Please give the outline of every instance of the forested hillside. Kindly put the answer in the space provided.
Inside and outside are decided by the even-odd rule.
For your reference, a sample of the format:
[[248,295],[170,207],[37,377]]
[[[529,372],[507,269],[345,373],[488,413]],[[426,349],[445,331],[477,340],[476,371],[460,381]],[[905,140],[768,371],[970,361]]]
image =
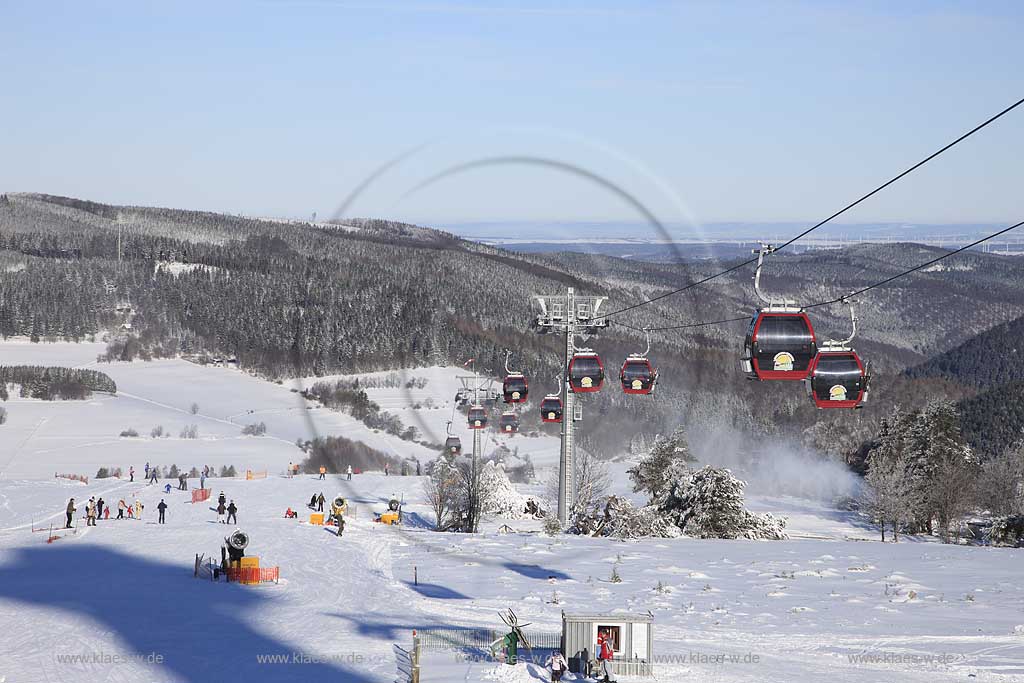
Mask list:
[[[536,398],[555,387],[560,341],[531,331],[532,294],[559,292],[572,285],[581,293],[607,295],[610,311],[680,287],[720,269],[723,264],[707,261],[656,264],[577,254],[525,255],[461,240],[448,233],[388,221],[355,219],[342,225],[265,220],[182,210],[113,206],[44,195],[8,195],[0,203],[0,336],[25,335],[37,339],[80,339],[108,333],[113,358],[207,353],[237,357],[242,367],[272,379],[465,362],[474,357],[480,370],[501,373],[505,348],[514,350],[514,365],[531,375]],[[705,429],[788,435],[839,456],[853,449],[873,432],[876,421],[896,402],[912,408],[933,397],[962,398],[966,391],[954,381],[899,376],[901,371],[1000,322],[1024,314],[1024,261],[972,252],[955,258],[955,268],[925,271],[864,295],[857,303],[861,320],[856,346],[870,361],[875,383],[870,405],[858,413],[816,412],[799,385],[748,383],[737,370],[745,323],[654,333],[651,355],[662,373],[656,397],[627,397],[614,388],[618,364],[627,353],[643,351],[642,334],[618,325],[590,343],[605,356],[613,389],[586,399],[583,441],[594,450],[615,453],[637,430],[653,436],[682,422]],[[844,250],[773,256],[763,276],[765,289],[809,302],[831,298],[932,258],[940,251],[915,245],[864,245]],[[633,327],[685,324],[742,315],[754,306],[748,268],[709,284],[615,317]],[[849,319],[845,307],[813,309],[818,335],[848,335]]]

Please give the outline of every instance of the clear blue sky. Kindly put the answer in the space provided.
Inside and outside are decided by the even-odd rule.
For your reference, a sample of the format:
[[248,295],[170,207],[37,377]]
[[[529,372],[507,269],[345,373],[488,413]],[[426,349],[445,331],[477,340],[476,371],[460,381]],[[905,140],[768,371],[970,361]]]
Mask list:
[[[820,218],[1024,94],[1024,2],[724,2],[670,3],[268,2],[262,3],[8,2],[0,8],[0,190],[49,192],[112,202],[208,209],[259,215],[326,216],[380,164],[424,143],[431,143],[382,177],[352,207],[350,215],[396,217],[433,225],[472,220],[635,220],[638,215],[618,197],[570,175],[535,167],[487,168],[454,176],[403,198],[418,182],[454,164],[499,155],[537,155],[579,165],[624,187],[666,221],[799,221]],[[1022,220],[1024,110],[1020,110],[846,218],[850,221],[966,222]]]

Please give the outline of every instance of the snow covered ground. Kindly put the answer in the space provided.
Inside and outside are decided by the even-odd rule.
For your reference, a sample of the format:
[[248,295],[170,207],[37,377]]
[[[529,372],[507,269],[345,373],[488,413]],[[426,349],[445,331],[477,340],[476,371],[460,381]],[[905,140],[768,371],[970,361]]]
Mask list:
[[[0,676],[12,682],[87,681],[403,681],[413,629],[499,627],[498,612],[512,606],[534,634],[558,632],[561,612],[652,611],[658,681],[1024,681],[1024,589],[1019,578],[1020,551],[910,542],[883,545],[856,515],[800,498],[762,493],[747,499],[750,509],[788,516],[791,540],[774,542],[651,539],[637,542],[541,535],[536,520],[507,520],[515,533],[499,533],[506,520],[489,519],[478,536],[430,532],[431,515],[419,478],[361,474],[351,481],[275,475],[300,454],[291,442],[315,432],[348,436],[404,455],[430,451],[373,431],[342,414],[304,407],[290,387],[261,381],[229,368],[203,368],[181,361],[101,365],[119,384],[119,395],[80,403],[8,402],[11,422],[0,428]],[[281,569],[281,584],[245,587],[192,578],[195,553],[216,554],[229,527],[217,524],[209,503],[192,504],[187,493],[113,479],[77,483],[51,478],[56,469],[93,475],[99,465],[141,466],[146,461],[163,464],[238,464],[272,471],[267,480],[213,479],[210,485],[238,503],[240,527],[253,537],[248,552]],[[429,379],[423,390],[373,389],[370,396],[411,425],[417,416],[443,436],[459,371],[441,368],[409,372]],[[546,681],[537,664],[504,665],[466,660],[449,651],[428,651],[424,657],[423,681]],[[68,496],[81,503],[91,495],[144,503],[143,520],[107,520],[46,543],[50,523],[60,526]],[[102,349],[97,345],[1,344],[0,362],[87,366]],[[306,501],[321,490],[328,499],[341,492],[358,508],[340,540],[330,529],[307,524]],[[173,434],[190,422],[199,424],[201,439],[117,439],[119,430],[134,426],[141,434],[160,423]],[[557,440],[514,438],[542,468],[557,460]],[[408,502],[402,528],[383,527],[370,521],[394,495]],[[240,424],[265,420],[268,437],[240,438]],[[624,462],[611,467],[617,493],[625,493]],[[168,501],[167,525],[155,524],[159,499]],[[299,521],[283,519],[289,505],[303,516]],[[414,408],[429,396],[439,403],[437,408]],[[201,405],[199,416],[188,413],[193,400]],[[623,581],[610,582],[613,566]]]
[[[547,538],[536,533],[536,521],[510,521],[516,533],[499,534],[492,519],[484,533],[472,537],[431,532],[420,478],[365,474],[346,481],[275,477],[257,481],[213,480],[240,507],[239,526],[251,534],[250,553],[281,569],[282,584],[245,588],[192,578],[194,553],[215,553],[229,528],[216,524],[208,504],[191,504],[186,493],[109,480],[89,484],[7,480],[0,483],[0,622],[6,626],[0,671],[10,681],[100,680],[117,681],[304,680],[399,681],[413,629],[499,627],[497,612],[511,605],[534,632],[557,632],[562,611],[650,610],[655,616],[656,675],[660,681],[851,681],[1024,680],[1024,590],[1019,581],[1019,551],[907,543],[850,542],[827,534],[830,523],[792,530],[824,537],[779,542],[655,540],[628,543],[586,538]],[[140,499],[146,506],[142,520],[106,520],[49,544],[29,527],[61,519],[65,498],[101,494],[108,501]],[[542,680],[539,668],[528,662],[517,667],[460,661],[453,652],[429,652],[424,659],[423,681]],[[340,540],[331,530],[306,524],[304,502],[318,492],[347,495],[359,509]],[[394,494],[409,501],[406,527],[388,529],[370,521]],[[163,655],[163,664],[67,662],[68,655]],[[166,525],[155,524],[156,505],[162,497],[170,503]],[[297,663],[260,663],[263,655],[280,655],[293,660]],[[302,522],[282,518],[287,506],[302,511]],[[616,564],[622,583],[609,581]]]
[[[294,442],[337,434],[391,454],[416,457],[425,462],[437,456],[436,451],[368,427],[348,415],[305,401],[297,392],[317,381],[336,378],[311,378],[274,384],[228,367],[200,366],[180,359],[127,363],[96,363],[96,357],[106,349],[104,344],[32,344],[26,341],[0,342],[0,364],[90,367],[110,375],[118,385],[117,396],[95,395],[91,400],[50,402],[13,398],[5,404],[9,414],[7,424],[0,428],[0,477],[36,477],[61,471],[93,476],[100,466],[140,466],[146,462],[162,465],[234,465],[238,468],[284,472],[288,463],[303,457]],[[466,372],[452,368],[429,368],[397,372],[405,382],[417,378],[428,380],[424,388],[368,388],[368,396],[408,425],[415,425],[429,442],[444,443],[447,421],[452,419],[454,394],[459,386],[457,376]],[[539,465],[555,465],[558,457],[558,439],[515,437],[511,444],[530,454]],[[242,426],[260,422],[267,424],[266,437],[241,437]],[[461,413],[456,413],[453,431],[469,444],[471,436]],[[199,439],[178,439],[183,427],[195,424],[199,430]],[[506,438],[488,433],[485,453]],[[152,429],[161,425],[170,437],[150,439]],[[118,438],[125,429],[135,429],[140,438]],[[372,378],[392,372],[359,375]],[[198,414],[190,413],[193,403],[199,406]],[[423,405],[432,398],[434,408]]]

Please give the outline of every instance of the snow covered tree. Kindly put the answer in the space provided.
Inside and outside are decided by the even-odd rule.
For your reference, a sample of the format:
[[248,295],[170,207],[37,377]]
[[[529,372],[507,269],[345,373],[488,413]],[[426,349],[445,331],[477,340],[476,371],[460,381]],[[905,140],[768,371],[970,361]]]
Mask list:
[[442,531],[449,530],[456,521],[459,502],[459,480],[461,476],[451,457],[447,456],[441,456],[432,464],[430,476],[424,486],[426,495],[435,517],[435,530]]
[[959,525],[959,520],[968,510],[973,499],[977,472],[977,462],[969,448],[964,442],[960,432],[959,415],[954,404],[947,401],[930,404],[922,415],[929,429],[928,458],[930,464],[929,491],[929,500],[931,507],[938,519],[940,535],[944,542],[950,542],[951,527]]
[[1002,516],[1017,515],[1024,511],[1024,447],[1018,447],[988,460],[981,465],[977,488],[977,503],[994,514]]
[[674,524],[689,535],[705,538],[736,538],[744,534],[748,527],[749,519],[743,505],[743,491],[745,483],[733,476],[728,469],[708,467],[692,472],[678,473],[666,486],[666,491],[657,506]]
[[871,515],[880,525],[882,542],[885,542],[885,530],[887,522],[892,525],[894,542],[898,541],[898,532],[900,528],[912,523],[915,517],[915,511],[922,508],[921,485],[906,453],[880,450],[873,453],[869,461],[869,469],[865,479],[864,505]]
[[680,426],[669,436],[661,436],[656,440],[649,453],[635,466],[628,470],[635,492],[646,492],[653,502],[664,495],[669,484],[685,472],[689,464],[696,462],[689,449],[684,429]]

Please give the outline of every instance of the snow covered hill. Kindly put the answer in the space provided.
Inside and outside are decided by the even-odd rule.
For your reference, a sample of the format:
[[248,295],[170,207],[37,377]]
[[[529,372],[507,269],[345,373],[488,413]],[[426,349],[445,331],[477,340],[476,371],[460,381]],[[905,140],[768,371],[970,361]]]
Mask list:
[[[561,611],[651,610],[655,617],[656,676],[659,681],[857,681],[1024,680],[1023,603],[1016,551],[907,543],[845,542],[819,528],[821,538],[775,542],[671,540],[631,542],[538,535],[535,522],[510,521],[517,533],[499,534],[495,519],[477,536],[434,533],[423,526],[430,518],[419,478],[369,474],[320,482],[313,476],[213,481],[239,508],[239,526],[253,537],[248,553],[281,568],[281,583],[248,588],[192,578],[195,553],[215,554],[230,527],[217,524],[208,503],[193,505],[186,493],[121,482],[83,484],[30,481],[0,481],[4,528],[0,533],[0,622],[6,626],[0,673],[12,681],[95,680],[399,681],[413,629],[498,627],[497,612],[511,605],[535,633],[557,633]],[[146,506],[142,520],[104,520],[49,544],[25,525],[60,519],[67,495],[79,501],[99,493],[109,502],[138,499]],[[527,662],[516,667],[461,660],[452,652],[427,652],[423,681],[544,680],[537,665]],[[347,495],[358,510],[340,540],[331,529],[305,524],[309,496]],[[408,501],[405,527],[387,528],[370,521],[393,495]],[[160,654],[164,663],[69,661],[76,655],[130,656]],[[154,523],[159,499],[169,502],[166,525]],[[282,517],[289,505],[303,514],[299,522]],[[282,656],[290,663],[267,663],[267,656]],[[623,581],[609,581],[614,566]]]

